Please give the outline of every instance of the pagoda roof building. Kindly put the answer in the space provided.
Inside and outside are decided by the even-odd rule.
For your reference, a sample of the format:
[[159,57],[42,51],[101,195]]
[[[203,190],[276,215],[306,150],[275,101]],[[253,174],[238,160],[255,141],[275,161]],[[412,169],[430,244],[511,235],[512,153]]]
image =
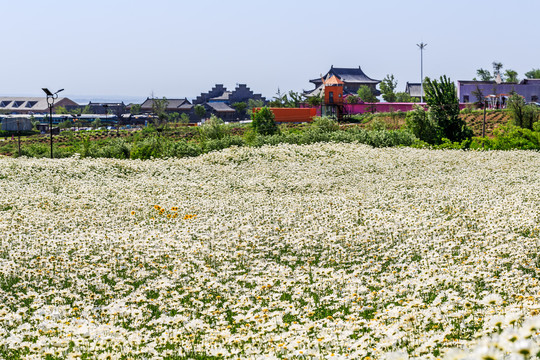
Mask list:
[[308,81],[314,84],[316,88],[308,92],[315,94],[317,89],[322,85],[324,79],[328,79],[334,76],[344,83],[344,93],[347,94],[356,93],[361,86],[365,85],[370,87],[377,96],[381,93],[375,87],[381,82],[380,80],[372,79],[363,72],[360,66],[356,68],[337,68],[332,65],[329,71],[322,77],[316,78]]

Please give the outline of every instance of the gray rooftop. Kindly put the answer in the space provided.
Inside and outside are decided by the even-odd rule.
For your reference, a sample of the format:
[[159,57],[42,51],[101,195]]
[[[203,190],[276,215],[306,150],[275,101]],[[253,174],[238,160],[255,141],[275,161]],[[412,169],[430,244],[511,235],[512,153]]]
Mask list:
[[[334,75],[344,82],[346,83],[367,84],[376,84],[380,83],[380,80],[376,80],[369,77],[361,70],[360,66],[357,68],[336,68],[332,66],[328,73],[324,77],[325,79],[330,76]],[[322,83],[321,78],[316,78],[309,81],[318,86]]]

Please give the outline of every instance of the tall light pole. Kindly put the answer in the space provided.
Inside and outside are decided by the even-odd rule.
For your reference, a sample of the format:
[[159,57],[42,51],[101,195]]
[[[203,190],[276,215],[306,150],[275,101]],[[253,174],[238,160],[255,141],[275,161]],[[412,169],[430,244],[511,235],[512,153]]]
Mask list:
[[51,160],[53,157],[53,147],[52,120],[52,112],[54,105],[55,100],[58,98],[58,93],[64,90],[65,89],[61,89],[54,93],[54,94],[46,88],[42,88],[42,90],[46,93],[47,101],[47,102],[49,109],[50,116],[49,120],[50,128],[49,126],[50,136],[50,154]]
[[423,103],[423,93],[424,95],[423,88],[423,83],[424,79],[423,74],[423,51],[427,44],[422,42],[419,44],[416,45],[420,48],[421,54],[421,103]]

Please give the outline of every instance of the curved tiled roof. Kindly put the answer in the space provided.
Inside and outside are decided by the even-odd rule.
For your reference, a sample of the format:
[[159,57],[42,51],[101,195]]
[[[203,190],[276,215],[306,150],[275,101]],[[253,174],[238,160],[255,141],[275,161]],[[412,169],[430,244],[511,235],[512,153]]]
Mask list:
[[[323,78],[334,75],[344,82],[347,83],[377,84],[380,83],[380,80],[376,80],[369,77],[362,71],[360,67],[356,68],[336,68],[332,66],[330,70]],[[316,78],[309,81],[317,85],[322,83],[322,80],[320,78]]]

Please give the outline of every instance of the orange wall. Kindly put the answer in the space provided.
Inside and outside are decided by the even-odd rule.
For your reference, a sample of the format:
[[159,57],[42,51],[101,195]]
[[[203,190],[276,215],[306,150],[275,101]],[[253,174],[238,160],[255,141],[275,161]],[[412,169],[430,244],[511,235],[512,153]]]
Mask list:
[[325,104],[330,104],[329,97],[330,92],[333,92],[333,104],[343,104],[343,86],[325,86]]
[[[271,107],[273,108],[269,108],[273,113],[275,117],[275,122],[311,122],[317,114],[317,108],[275,108]],[[256,112],[260,110],[260,108],[254,108],[253,111]]]

